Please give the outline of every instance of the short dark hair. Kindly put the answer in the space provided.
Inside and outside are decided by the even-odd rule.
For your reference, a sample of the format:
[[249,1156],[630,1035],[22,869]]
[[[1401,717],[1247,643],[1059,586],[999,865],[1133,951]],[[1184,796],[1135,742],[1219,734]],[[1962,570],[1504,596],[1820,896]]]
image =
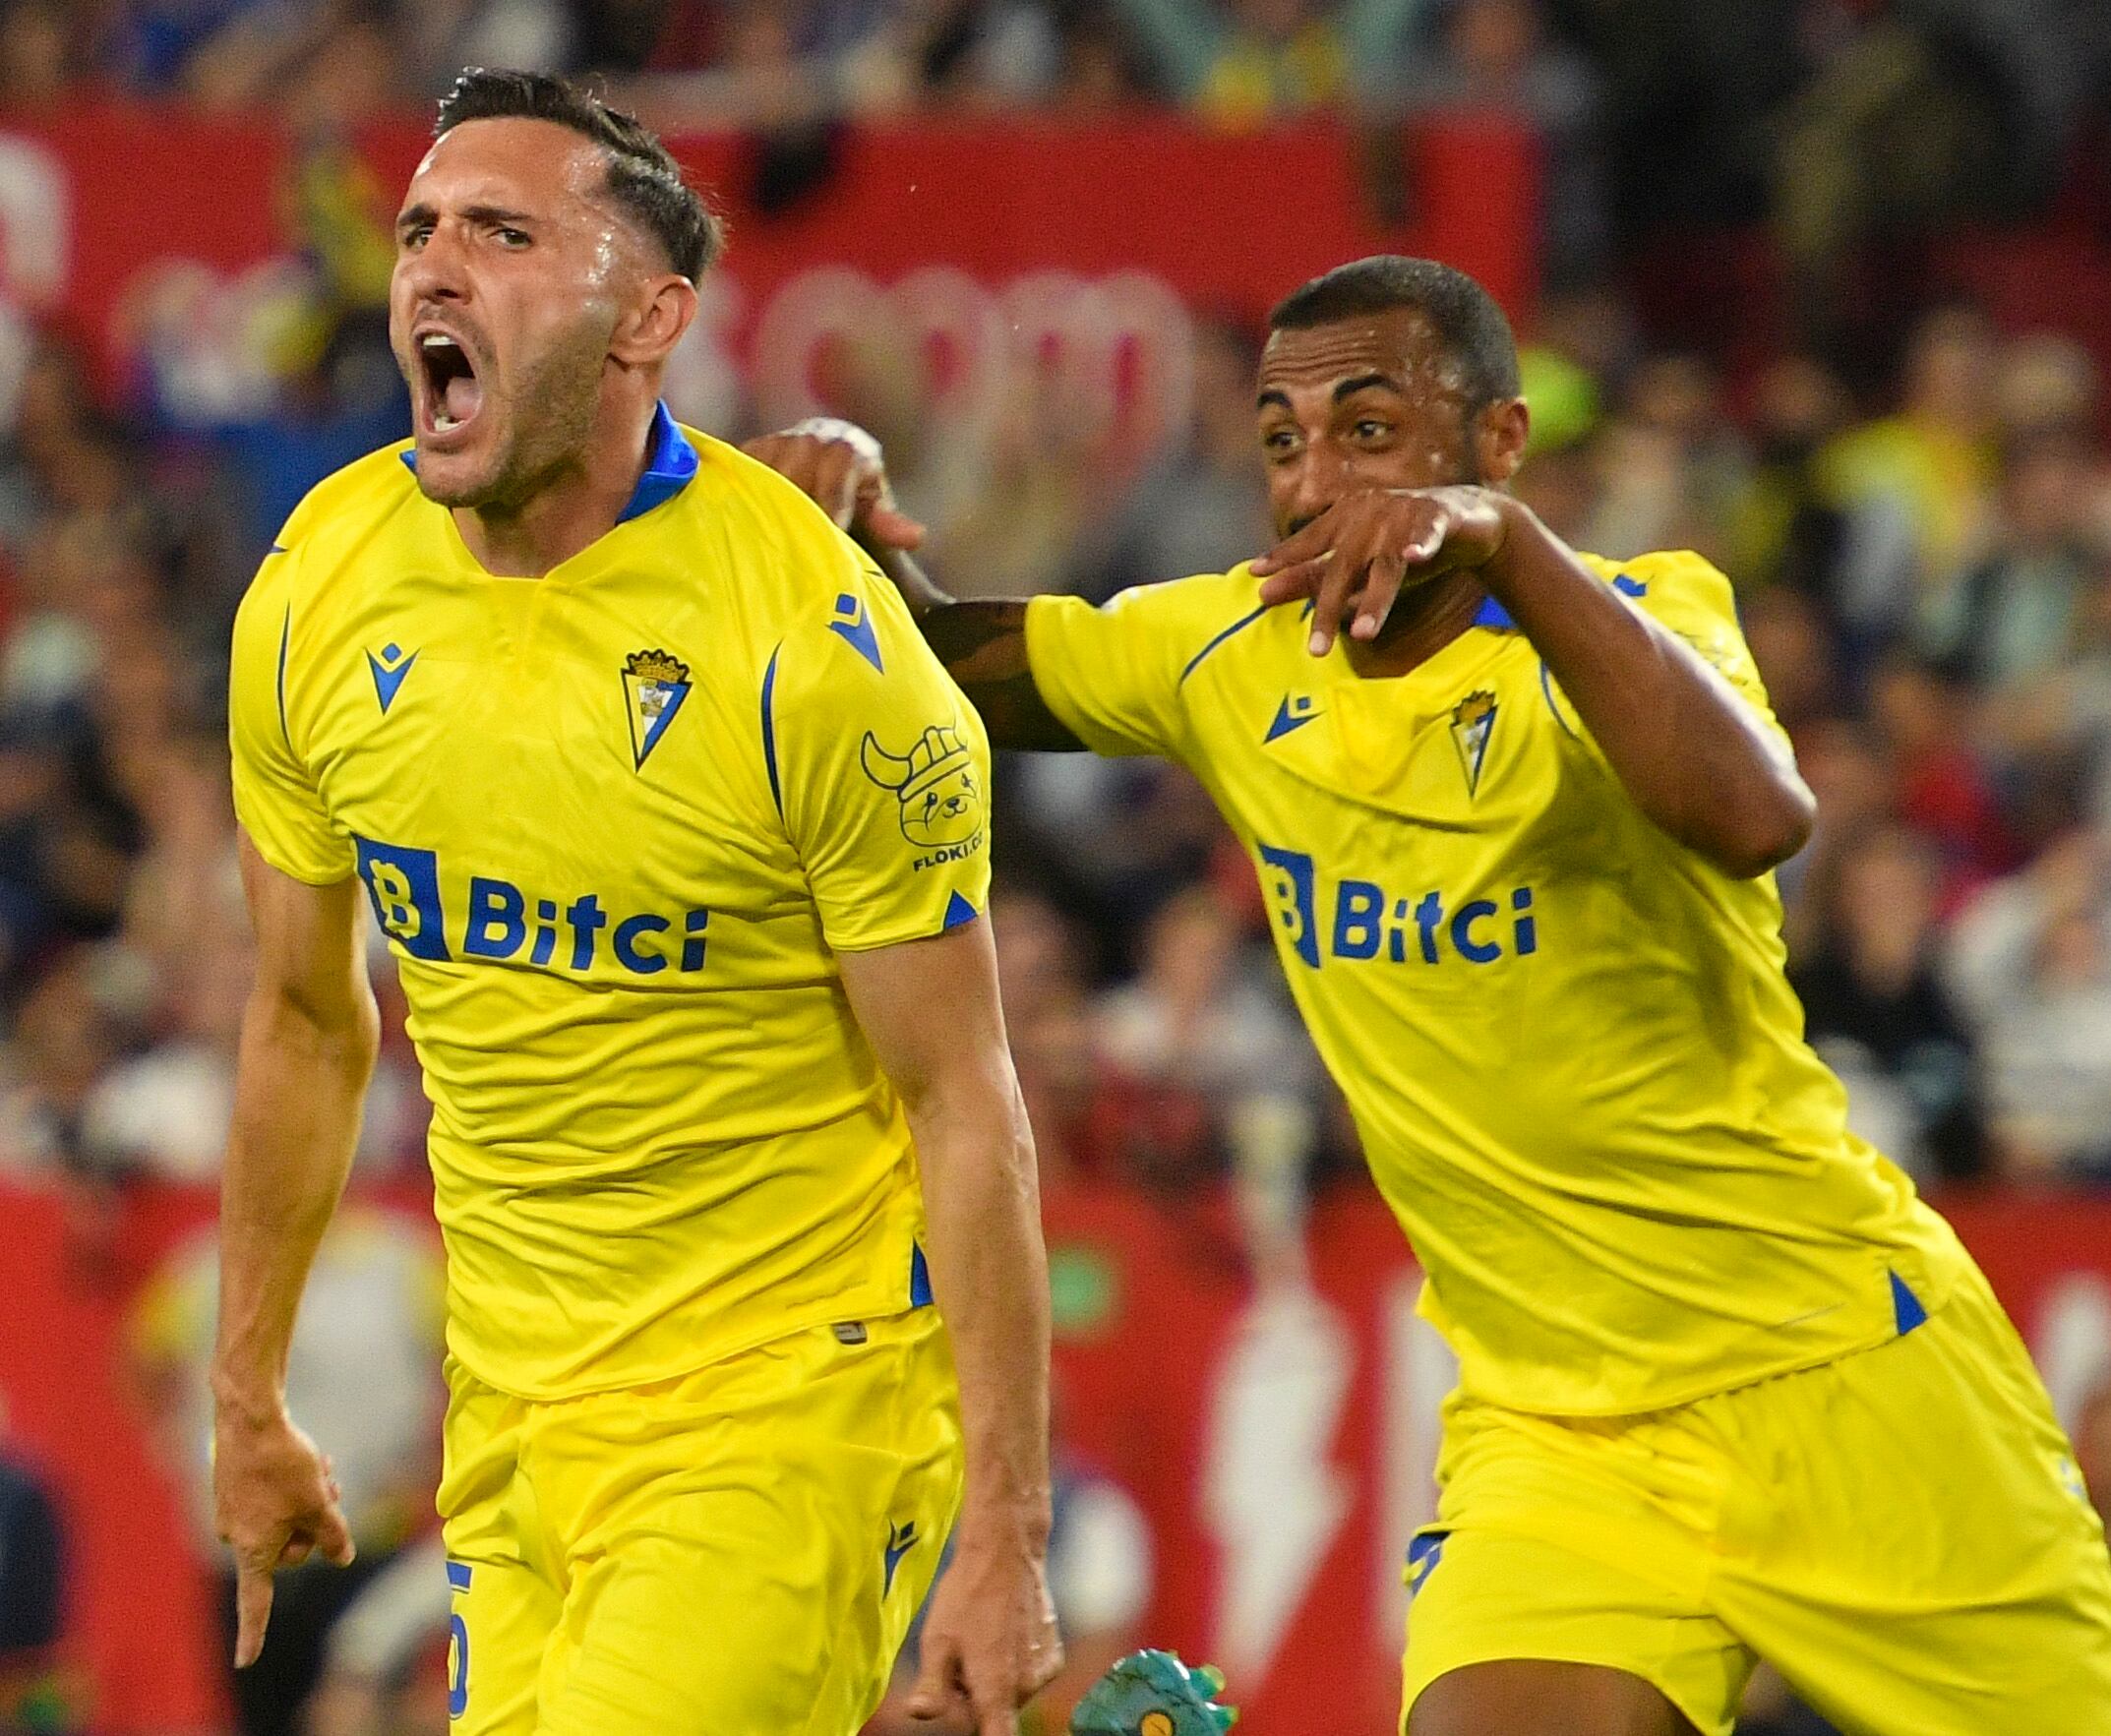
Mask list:
[[673,269],[694,283],[717,259],[723,248],[723,225],[697,191],[687,183],[680,165],[657,137],[633,116],[616,109],[576,84],[541,73],[466,68],[439,103],[434,137],[439,138],[469,121],[499,118],[529,118],[553,122],[594,141],[609,156],[607,190],[614,203],[659,240]]
[[1407,307],[1420,312],[1428,321],[1443,351],[1459,367],[1469,398],[1468,413],[1522,394],[1516,340],[1505,315],[1488,291],[1469,274],[1434,260],[1383,254],[1348,263],[1307,281],[1281,301],[1270,314],[1270,329],[1299,329]]

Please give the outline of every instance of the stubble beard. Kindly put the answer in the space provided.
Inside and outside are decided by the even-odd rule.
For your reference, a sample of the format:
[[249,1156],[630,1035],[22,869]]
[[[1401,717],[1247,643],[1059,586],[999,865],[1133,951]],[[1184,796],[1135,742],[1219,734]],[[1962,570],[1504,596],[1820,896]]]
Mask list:
[[[506,394],[508,419],[485,474],[441,492],[420,475],[420,486],[430,499],[448,509],[509,517],[522,511],[559,474],[577,465],[592,440],[598,406],[600,356],[580,346],[545,356],[521,371],[513,389]],[[485,415],[500,410],[487,384]]]

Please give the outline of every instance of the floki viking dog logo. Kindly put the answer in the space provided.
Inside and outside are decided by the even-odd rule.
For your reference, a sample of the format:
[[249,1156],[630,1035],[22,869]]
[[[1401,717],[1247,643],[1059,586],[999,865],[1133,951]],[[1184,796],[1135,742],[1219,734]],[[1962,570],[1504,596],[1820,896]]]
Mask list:
[[876,784],[895,793],[901,805],[900,823],[908,842],[929,853],[913,865],[918,869],[966,857],[982,846],[985,808],[972,752],[955,728],[930,725],[903,756],[887,751],[870,731],[862,741],[861,761],[866,774]]

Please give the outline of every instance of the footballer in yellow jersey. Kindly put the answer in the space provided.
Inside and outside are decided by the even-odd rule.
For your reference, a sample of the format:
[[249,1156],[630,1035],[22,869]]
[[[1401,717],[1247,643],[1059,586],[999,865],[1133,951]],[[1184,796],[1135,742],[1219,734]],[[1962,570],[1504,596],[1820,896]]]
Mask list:
[[447,1256],[450,1404],[440,1503],[454,1596],[449,1708],[465,1736],[718,1736],[737,1730],[850,1736],[871,1712],[950,1530],[966,1577],[926,1622],[924,1700],[998,1729],[1057,1662],[1040,1561],[1047,1527],[1046,1291],[1027,1133],[1003,1040],[987,921],[989,755],[981,725],[871,563],[789,482],[669,417],[656,388],[716,240],[707,211],[650,134],[565,84],[522,75],[464,75],[400,216],[391,329],[413,390],[415,438],[323,481],[289,518],[238,614],[229,691],[234,792],[261,958],[243,1042],[224,1211],[215,1463],[220,1522],[240,1571],[240,1662],[261,1645],[275,1565],[350,1551],[326,1468],[283,1411],[285,1345],[309,1261],[342,1180],[374,1041],[357,916],[365,905],[397,962],[433,1114],[429,1149]]
[[1447,1408],[1438,1520],[1415,1539],[1403,1723],[1412,1736],[1726,1736],[1754,1660],[1765,1658],[1844,1730],[1888,1736],[2081,1736],[2111,1729],[2111,1566],[2069,1450],[2022,1347],[1957,1239],[1897,1167],[1846,1130],[1844,1090],[1802,1040],[1801,1009],[1786,981],[1774,868],[1807,836],[1811,806],[1741,635],[1727,579],[1694,554],[1611,562],[1574,554],[1499,488],[1520,463],[1527,427],[1508,324],[1473,280],[1431,262],[1377,258],[1317,278],[1278,307],[1259,378],[1259,435],[1281,544],[1250,567],[1130,590],[1098,610],[1072,598],[954,605],[891,549],[882,467],[855,430],[756,443],[878,548],[999,745],[1165,755],[1192,768],[1254,861],[1292,994],[1359,1125],[1372,1172],[1425,1268],[1424,1308],[1458,1352],[1463,1382]]

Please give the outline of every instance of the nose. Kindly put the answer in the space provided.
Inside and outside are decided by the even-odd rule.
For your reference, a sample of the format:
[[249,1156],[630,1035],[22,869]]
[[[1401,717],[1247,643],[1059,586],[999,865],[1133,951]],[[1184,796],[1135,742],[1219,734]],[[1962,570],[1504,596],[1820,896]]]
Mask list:
[[1346,486],[1345,466],[1328,442],[1318,441],[1307,445],[1291,467],[1286,498],[1287,517],[1294,522],[1301,522],[1322,513],[1339,499]]
[[398,277],[415,302],[457,302],[467,298],[468,286],[464,257],[452,225],[444,221],[437,223],[420,247],[399,257]]

